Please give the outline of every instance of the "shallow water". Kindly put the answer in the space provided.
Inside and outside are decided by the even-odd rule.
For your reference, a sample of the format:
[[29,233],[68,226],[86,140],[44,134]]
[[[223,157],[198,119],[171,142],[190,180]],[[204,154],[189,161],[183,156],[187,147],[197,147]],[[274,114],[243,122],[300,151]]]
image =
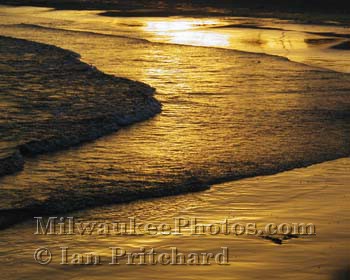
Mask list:
[[[2,28],[1,33],[59,46],[81,54],[82,60],[95,66],[104,72],[145,82],[158,89],[156,97],[163,103],[163,113],[148,122],[136,125],[117,134],[76,149],[28,160],[25,170],[14,176],[9,176],[1,179],[2,188],[13,195],[2,203],[10,208],[14,205],[28,206],[35,202],[42,203],[61,192],[75,190],[81,192],[81,197],[94,198],[96,186],[104,186],[98,190],[101,195],[110,187],[160,187],[165,184],[177,186],[189,181],[211,183],[261,174],[266,174],[339,157],[349,154],[349,126],[346,120],[350,103],[347,93],[350,88],[350,76],[316,69],[275,57],[215,48],[202,48],[169,44],[152,43],[144,40],[51,28],[44,28],[31,25],[9,25]],[[23,201],[23,191],[27,198]],[[83,198],[77,204],[85,202]],[[94,20],[91,25],[96,26]],[[37,21],[43,20],[40,16]]]
[[294,61],[341,72],[350,72],[350,51],[338,50],[329,47],[344,41],[349,41],[350,31],[348,27],[333,25],[311,25],[297,24],[292,21],[269,18],[212,17],[208,18],[190,17],[153,17],[142,18],[97,16],[102,11],[56,11],[45,8],[8,8],[2,7],[2,23],[11,24],[23,23],[28,24],[37,24],[41,26],[60,28],[70,30],[90,31],[98,33],[118,35],[136,38],[143,38],[155,42],[163,42],[199,46],[215,47],[282,56]]
[[[260,279],[262,274],[268,279],[347,279],[336,277],[344,274],[347,268],[350,243],[348,231],[350,209],[348,184],[349,180],[350,159],[343,159],[302,169],[295,170],[272,176],[252,178],[213,186],[211,190],[199,193],[130,203],[69,214],[79,221],[112,222],[127,222],[129,217],[136,217],[140,222],[157,224],[166,223],[174,225],[173,217],[196,218],[202,223],[218,223],[227,218],[240,223],[252,222],[262,225],[269,223],[315,223],[317,235],[290,240],[280,246],[258,237],[248,236],[216,235],[194,236],[184,233],[184,236],[156,236],[80,235],[68,236],[32,235],[36,230],[36,225],[34,220],[1,232],[0,239],[6,246],[1,247],[2,275],[8,279],[35,279],[39,276],[43,279],[68,279],[86,279],[86,275],[93,279],[139,279],[147,274],[154,279],[192,279],[196,278],[209,279]],[[217,252],[220,247],[229,247],[230,266],[215,265],[203,266],[121,266],[108,265],[111,253],[109,247],[121,247],[131,252],[138,252],[140,247],[153,248],[161,252],[168,252],[170,247],[177,247],[182,253],[199,252]],[[103,264],[99,266],[61,266],[60,247],[68,246],[72,253],[96,252],[103,257]],[[52,251],[53,259],[51,265],[41,266],[33,261],[33,252],[40,247],[47,247]]]
[[[157,97],[164,105],[162,114],[147,122],[138,124],[92,143],[63,152],[28,159],[24,172],[0,179],[3,196],[2,208],[21,207],[35,202],[44,203],[54,195],[72,191],[79,193],[81,197],[77,204],[84,204],[84,199],[91,200],[96,194],[108,196],[108,190],[115,187],[135,188],[182,184],[187,181],[210,183],[260,174],[266,174],[349,155],[349,127],[348,123],[350,76],[321,70],[273,57],[224,49],[204,48],[147,42],[143,40],[81,32],[85,30],[165,42],[200,45],[210,42],[210,47],[235,48],[253,52],[264,52],[292,57],[299,57],[301,62],[316,61],[315,65],[346,72],[348,53],[343,51],[344,63],[335,58],[341,51],[330,51],[324,46],[312,50],[303,39],[320,37],[306,33],[285,32],[284,40],[280,39],[281,31],[210,29],[203,25],[223,25],[212,19],[171,19],[164,23],[164,19],[126,19],[98,18],[93,11],[89,17],[83,12],[41,12],[30,17],[26,15],[28,10],[13,9],[5,10],[1,22],[12,25],[2,26],[0,34],[13,36],[55,45],[81,53],[83,61],[94,65],[104,72],[145,82],[157,88]],[[266,186],[258,178],[245,196],[245,180],[216,187],[206,193],[137,203],[85,212],[80,215],[88,219],[107,219],[116,217],[111,213],[118,212],[117,219],[136,213],[141,218],[169,219],[176,215],[201,215],[213,220],[229,215],[232,206],[241,218],[267,222],[271,214],[281,220],[293,217],[303,220],[302,213],[312,214],[316,207],[325,210],[312,216],[311,221],[328,231],[332,215],[338,215],[341,223],[337,225],[332,241],[322,235],[315,240],[294,240],[281,249],[269,242],[258,238],[239,240],[233,246],[234,256],[244,259],[224,270],[216,267],[201,268],[195,273],[209,279],[219,271],[223,279],[232,279],[232,274],[237,273],[237,278],[258,279],[260,274],[277,267],[289,277],[305,275],[311,279],[311,273],[318,272],[317,265],[327,265],[315,279],[325,279],[335,270],[342,268],[349,244],[345,231],[348,212],[343,198],[347,196],[346,183],[349,165],[343,161],[335,168],[344,179],[336,183],[339,188],[332,188],[333,199],[328,201],[328,195],[314,197],[313,193],[321,194],[329,180],[333,187],[334,169],[320,178],[317,174],[324,172],[323,165],[310,174],[302,170],[266,178]],[[48,272],[62,277],[66,275],[58,266],[38,267],[31,259],[32,249],[48,241],[33,238],[31,223],[3,232],[0,239],[15,245],[2,253],[8,264],[17,265],[22,261],[15,255],[24,246],[26,259],[20,269],[31,279]],[[139,239],[115,240],[133,248],[150,242],[154,247],[163,248],[170,245],[194,248],[206,247],[210,249],[220,247],[224,242],[220,239],[201,240],[156,238],[151,240]],[[71,246],[82,248],[88,244],[103,251],[111,239],[64,239]],[[141,267],[132,272],[127,268],[102,268],[107,279],[115,272],[136,279],[144,272]],[[339,240],[339,247],[327,251],[338,258],[327,259],[324,249],[333,246],[334,240]],[[170,279],[174,271],[156,266],[151,272],[160,271]],[[298,174],[307,178],[304,184],[291,186],[291,180],[298,180]],[[67,273],[78,279],[83,277],[78,269],[70,268]],[[86,268],[97,277],[102,271],[98,268]],[[181,273],[182,280],[193,269],[185,267]],[[24,242],[18,242],[18,236],[10,237],[17,229]],[[19,23],[34,24],[49,27],[45,28],[29,25],[13,25]],[[15,19],[7,14],[25,12]],[[301,266],[296,275],[288,271]],[[311,252],[302,253],[306,245]],[[164,35],[164,29],[174,29]],[[334,201],[341,202],[333,209]],[[281,191],[284,186],[292,189]],[[61,28],[81,31],[66,31]]]

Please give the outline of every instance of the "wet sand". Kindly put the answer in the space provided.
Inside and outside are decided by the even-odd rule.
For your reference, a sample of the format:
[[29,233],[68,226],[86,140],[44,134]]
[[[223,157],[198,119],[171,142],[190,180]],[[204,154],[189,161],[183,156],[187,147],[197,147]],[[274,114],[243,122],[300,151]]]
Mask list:
[[[47,12],[52,19],[45,13],[38,12],[38,18],[20,18],[33,24],[4,25],[1,30],[4,34],[56,45],[83,55],[82,59],[108,73],[142,81],[158,89],[157,97],[164,103],[164,113],[154,121],[115,136],[117,140],[103,141],[83,147],[78,154],[74,151],[36,159],[25,170],[14,177],[9,176],[0,181],[5,191],[3,209],[28,213],[35,211],[70,211],[103,204],[126,201],[144,196],[174,194],[188,190],[207,188],[209,184],[258,175],[268,174],[337,158],[348,155],[348,127],[347,123],[349,103],[346,93],[349,87],[348,76],[291,62],[286,59],[259,54],[212,48],[200,48],[173,44],[153,43],[147,40],[111,34],[91,32],[89,28],[109,28],[111,23],[103,17],[92,15],[93,21],[83,12],[73,14],[77,27],[88,26],[90,31],[74,31],[35,25],[35,21],[53,20],[58,26],[66,23],[64,16],[71,20],[71,13]],[[161,40],[162,30],[167,29],[173,38],[181,38],[181,29],[192,24],[190,20],[178,22],[174,19],[165,24],[162,20],[146,23],[146,31],[160,36],[156,40]],[[4,21],[14,21],[13,17],[4,17]],[[103,106],[104,100],[98,97],[97,102]],[[189,34],[202,31],[189,30]],[[96,185],[105,187],[96,190]],[[68,26],[75,28],[71,21]],[[38,186],[34,189],[30,187],[34,184]],[[20,197],[25,193],[26,200]],[[60,202],[66,199],[63,207]],[[271,88],[271,80],[275,82]]]
[[[256,223],[260,229],[268,223],[313,223],[316,228],[316,235],[287,240],[280,245],[256,236],[209,235],[201,236],[168,236],[160,235],[156,236],[80,235],[38,235],[32,235],[36,228],[35,220],[28,221],[23,224],[0,232],[0,240],[8,245],[0,248],[0,259],[4,265],[1,273],[7,279],[35,279],[39,277],[43,279],[66,279],[72,277],[76,279],[86,279],[86,273],[97,279],[114,279],[116,274],[121,279],[139,279],[145,275],[151,275],[153,279],[190,279],[196,278],[225,280],[234,279],[261,279],[261,275],[268,279],[346,280],[349,273],[349,253],[350,243],[349,232],[350,212],[348,183],[350,179],[350,159],[347,158],[269,176],[257,177],[213,186],[207,191],[172,197],[153,199],[71,213],[77,222],[126,222],[128,217],[136,217],[139,221],[158,224],[165,223],[173,224],[174,217],[196,218],[203,223],[216,223],[228,218],[240,223]],[[184,253],[195,252],[213,252],[226,245],[229,249],[230,265],[186,266],[163,266],[159,265],[127,266],[123,265],[117,266],[105,265],[109,259],[111,246],[117,246],[137,252],[141,246],[148,248],[154,248],[162,252],[168,252],[170,247],[176,247]],[[59,266],[60,246],[68,246],[72,252],[95,252],[100,253],[105,264],[94,266]],[[54,256],[52,263],[46,266],[36,265],[33,260],[33,252],[39,247],[47,247],[51,249]]]
[[[310,67],[289,61],[283,58],[254,53],[232,51],[228,49],[207,48],[154,43],[148,40],[113,34],[102,34],[90,29],[105,28],[109,30],[111,22],[102,17],[83,13],[73,13],[73,19],[79,19],[75,24],[69,23],[69,28],[88,27],[88,31],[67,30],[33,24],[37,21],[52,20],[58,26],[66,24],[64,16],[72,20],[72,13],[48,12],[52,19],[47,18],[46,12],[39,12],[38,18],[22,18],[32,24],[11,24],[3,26],[2,30],[4,34],[56,45],[80,54],[83,60],[108,73],[142,81],[158,89],[157,98],[164,103],[163,113],[153,121],[117,134],[107,141],[103,140],[82,147],[77,151],[68,151],[31,160],[24,171],[14,176],[5,177],[1,182],[4,191],[2,207],[10,218],[15,213],[53,212],[68,211],[106,204],[127,201],[141,197],[159,196],[206,188],[211,184],[247,177],[274,173],[348,155],[348,98],[346,94],[349,88],[348,75]],[[158,36],[155,40],[162,40],[162,31],[165,27],[175,39],[187,38],[181,29],[192,26],[192,20],[152,20],[143,24],[146,32]],[[199,31],[190,29],[188,34],[192,35]],[[207,24],[207,20],[200,20],[199,25]],[[230,41],[214,40],[214,44]],[[210,41],[210,36],[198,42]],[[37,187],[31,188],[34,183]]]
[[[180,46],[172,44],[155,44],[145,40],[139,40],[113,35],[113,29],[120,23],[103,19],[100,26],[94,15],[84,21],[86,15],[52,12],[53,28],[19,25],[5,27],[0,31],[16,36],[57,45],[81,53],[84,60],[111,74],[130,77],[150,84],[158,89],[157,98],[164,103],[163,113],[152,120],[134,126],[75,149],[30,159],[25,170],[19,174],[0,180],[4,203],[24,202],[38,201],[41,205],[69,207],[76,206],[91,206],[95,199],[102,202],[123,197],[129,189],[135,193],[147,184],[147,189],[173,186],[166,191],[175,194],[185,181],[199,185],[203,179],[228,180],[232,176],[269,174],[271,167],[280,167],[279,171],[295,167],[287,162],[291,157],[298,158],[305,164],[315,163],[304,159],[328,160],[332,157],[318,157],[330,153],[338,157],[348,155],[349,132],[347,128],[349,113],[347,75],[306,66],[276,57],[217,49]],[[110,279],[116,277],[138,279],[151,274],[153,279],[188,279],[189,275],[203,279],[261,279],[262,275],[271,279],[339,279],[348,275],[349,229],[349,209],[348,202],[349,162],[348,158],[269,176],[259,177],[213,185],[209,191],[178,196],[147,200],[93,209],[71,214],[82,220],[110,221],[135,216],[144,221],[168,222],[175,216],[199,217],[205,220],[214,221],[228,216],[239,221],[253,221],[262,225],[269,222],[313,222],[317,230],[317,236],[288,239],[279,244],[260,237],[236,238],[226,236],[200,238],[190,237],[103,237],[89,236],[73,238],[69,236],[33,238],[33,220],[0,232],[0,239],[10,246],[0,249],[5,265],[3,276],[9,278],[22,277],[33,279],[49,277],[85,279],[87,274],[98,279]],[[55,262],[48,266],[39,266],[33,262],[33,251],[39,246],[49,246],[57,256],[61,244],[74,248],[77,252],[96,251],[107,256],[106,248],[117,244],[133,250],[145,245],[166,251],[175,245],[184,251],[214,251],[226,244],[231,250],[231,266],[182,267],[157,266],[153,267],[97,266],[82,269],[75,267],[63,267]],[[148,34],[161,41],[162,31],[170,27],[179,29],[169,33],[172,40],[189,39],[184,34],[204,34],[192,29],[181,32],[190,22],[187,18],[179,24],[163,19],[142,23]],[[292,45],[301,33],[295,33],[291,38],[268,41],[259,45],[279,48],[278,41]],[[227,37],[211,33],[211,37],[199,36],[198,44],[206,42],[208,38],[220,38],[213,44],[228,43]],[[45,25],[45,14],[39,20],[20,19]],[[124,191],[115,197],[110,195],[117,187]],[[250,30],[244,30],[254,40],[260,39]],[[250,76],[245,73],[253,73],[249,80],[249,86],[243,82]],[[323,56],[322,65],[327,65],[328,56]],[[142,37],[145,33],[132,31],[134,35]],[[61,30],[65,23],[65,28],[80,29],[73,31]],[[270,135],[280,140],[274,142]],[[267,112],[263,108],[274,109]],[[122,49],[124,57],[120,59]]]

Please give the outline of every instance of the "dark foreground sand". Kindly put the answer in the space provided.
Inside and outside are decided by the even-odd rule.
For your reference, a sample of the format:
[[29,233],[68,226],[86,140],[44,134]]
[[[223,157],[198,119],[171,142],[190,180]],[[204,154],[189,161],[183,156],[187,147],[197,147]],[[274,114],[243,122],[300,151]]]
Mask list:
[[94,139],[117,130],[122,126],[150,118],[161,111],[161,104],[153,97],[154,89],[145,84],[105,74],[91,66],[81,62],[78,54],[52,46],[6,37],[0,37],[0,45],[1,99],[0,114],[3,118],[0,122],[0,176],[6,175],[22,169],[24,164],[23,154],[29,156],[61,149]]

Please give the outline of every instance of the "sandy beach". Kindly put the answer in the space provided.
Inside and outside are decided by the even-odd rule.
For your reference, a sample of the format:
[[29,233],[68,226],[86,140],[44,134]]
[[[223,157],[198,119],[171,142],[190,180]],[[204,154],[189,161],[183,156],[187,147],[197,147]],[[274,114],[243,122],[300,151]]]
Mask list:
[[[2,6],[0,25],[2,103],[0,109],[7,117],[1,124],[1,146],[4,156],[0,166],[3,174],[23,170],[0,178],[0,219],[4,229],[0,233],[0,241],[7,246],[1,248],[0,257],[5,264],[2,273],[8,279],[47,279],[52,276],[56,279],[84,279],[87,272],[95,279],[110,279],[116,276],[135,280],[150,273],[153,279],[261,279],[261,275],[273,279],[347,279],[349,275],[349,162],[350,56],[347,48],[350,31],[342,24],[308,24],[278,19],[202,17],[126,17],[106,16],[103,11],[52,10],[48,8]],[[68,236],[33,235],[36,226],[34,216],[73,216],[79,221],[111,222],[125,221],[130,217],[149,222],[171,224],[176,217],[197,218],[204,222],[217,222],[227,218],[243,224],[255,223],[260,229],[270,223],[280,224],[311,223],[316,227],[316,234],[269,234],[233,236],[228,235],[182,236]],[[69,264],[62,266],[59,261],[60,247],[65,246],[78,253],[95,252],[105,262],[111,252],[107,249],[116,244],[128,251],[155,248],[157,252],[168,253],[173,246],[185,253],[216,252],[223,247],[228,248],[229,266],[87,266],[81,269]],[[39,248],[48,247],[52,253],[52,264],[38,266],[32,254]],[[142,119],[147,121],[127,126]]]

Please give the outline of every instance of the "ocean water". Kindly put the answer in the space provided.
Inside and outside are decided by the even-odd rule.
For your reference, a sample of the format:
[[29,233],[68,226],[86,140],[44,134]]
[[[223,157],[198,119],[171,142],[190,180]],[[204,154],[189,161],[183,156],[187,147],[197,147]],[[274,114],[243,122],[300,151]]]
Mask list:
[[[13,36],[55,45],[79,53],[84,61],[107,73],[144,82],[157,89],[156,98],[163,103],[163,113],[147,122],[135,125],[116,134],[84,146],[52,155],[45,155],[32,159],[27,159],[24,171],[1,179],[1,186],[6,192],[2,206],[11,209],[13,204],[18,208],[50,204],[45,207],[60,209],[60,202],[53,203],[52,198],[63,195],[63,199],[70,199],[72,191],[80,193],[79,198],[67,204],[75,204],[75,208],[83,208],[85,202],[95,199],[95,195],[108,196],[109,188],[161,188],[169,184],[175,188],[192,181],[208,184],[258,175],[275,173],[279,171],[349,155],[349,124],[347,120],[350,104],[348,93],[350,86],[350,76],[291,62],[283,58],[219,48],[187,46],[175,44],[157,43],[137,38],[142,36],[142,31],[134,38],[117,35],[106,35],[89,31],[72,31],[62,29],[53,11],[53,23],[47,18],[27,19],[32,23],[2,25],[1,34]],[[191,19],[156,28],[178,29],[192,27]],[[145,23],[145,33],[159,24]],[[92,21],[90,25],[96,28],[96,22]],[[19,21],[26,21],[24,14]],[[103,28],[103,20],[98,27]],[[43,21],[48,23],[37,26]]]
[[[327,41],[311,32],[332,32],[346,35],[346,31],[339,27],[303,26],[275,20],[261,23],[276,29],[232,28],[217,28],[222,25],[247,23],[247,19],[195,19],[191,18],[153,19],[108,18],[96,16],[96,12],[67,12],[28,8],[1,8],[1,34],[51,44],[79,53],[83,61],[95,66],[104,72],[145,82],[157,89],[156,98],[163,103],[163,111],[161,115],[85,145],[60,152],[27,159],[24,171],[0,179],[0,186],[2,193],[1,208],[19,209],[35,204],[60,209],[64,199],[79,208],[99,197],[108,197],[109,191],[115,189],[178,187],[191,181],[206,185],[260,175],[267,175],[296,167],[300,167],[349,155],[349,118],[350,100],[349,56],[348,51],[332,50],[330,46],[346,39],[337,37]],[[78,214],[85,219],[121,219],[135,214],[142,219],[168,220],[177,215],[198,215],[213,219],[230,215],[243,220],[269,221],[294,218],[319,223],[321,228],[330,231],[317,239],[301,239],[278,247],[267,240],[242,238],[237,240],[232,257],[245,258],[224,271],[212,266],[197,270],[196,275],[208,279],[220,272],[221,279],[234,279],[232,274],[237,273],[237,279],[259,279],[260,273],[274,272],[274,265],[289,278],[303,275],[309,279],[329,279],[329,275],[346,266],[346,253],[349,246],[346,224],[349,212],[345,202],[348,197],[346,185],[349,163],[345,159],[336,165],[336,172],[329,165],[278,175],[255,181],[239,181],[216,186],[208,192],[92,210]],[[89,246],[89,250],[104,250],[110,241],[136,248],[142,244],[164,248],[170,245],[198,249],[203,246],[211,250],[224,242],[219,239],[202,240],[166,238],[101,240],[92,238],[40,239],[32,236],[33,225],[31,221],[1,233],[1,241],[15,245],[1,252],[7,263],[20,268],[20,272],[29,279],[48,274],[64,278],[68,274],[75,279],[84,278],[84,272],[72,267],[65,274],[60,266],[43,267],[33,263],[31,252],[37,246],[64,243],[79,249]],[[97,279],[101,279],[101,272],[107,280],[118,274],[136,279],[145,273],[160,272],[168,278],[175,277],[174,271],[158,267],[152,268],[86,268]],[[327,259],[325,248],[339,258]],[[181,269],[181,280],[189,272],[193,269]],[[59,195],[62,200],[50,205],[52,198]],[[329,248],[338,238],[340,246],[334,249]],[[331,180],[338,171],[342,181]],[[335,186],[327,193],[326,186],[336,182]],[[331,232],[328,225],[330,221],[336,225]],[[7,267],[4,272],[11,277],[13,273]],[[18,254],[24,248],[24,262]],[[314,211],[324,206],[324,210],[313,215]],[[261,22],[257,19],[250,19],[249,23]],[[304,247],[310,248],[309,253],[303,253]],[[333,218],[335,213],[339,218],[340,224]],[[317,175],[328,170],[324,175],[321,179]],[[301,266],[296,273],[288,272]],[[72,192],[78,195],[71,199]],[[276,30],[282,26],[287,30]],[[301,184],[290,184],[295,180]],[[270,56],[262,53],[282,56]]]

